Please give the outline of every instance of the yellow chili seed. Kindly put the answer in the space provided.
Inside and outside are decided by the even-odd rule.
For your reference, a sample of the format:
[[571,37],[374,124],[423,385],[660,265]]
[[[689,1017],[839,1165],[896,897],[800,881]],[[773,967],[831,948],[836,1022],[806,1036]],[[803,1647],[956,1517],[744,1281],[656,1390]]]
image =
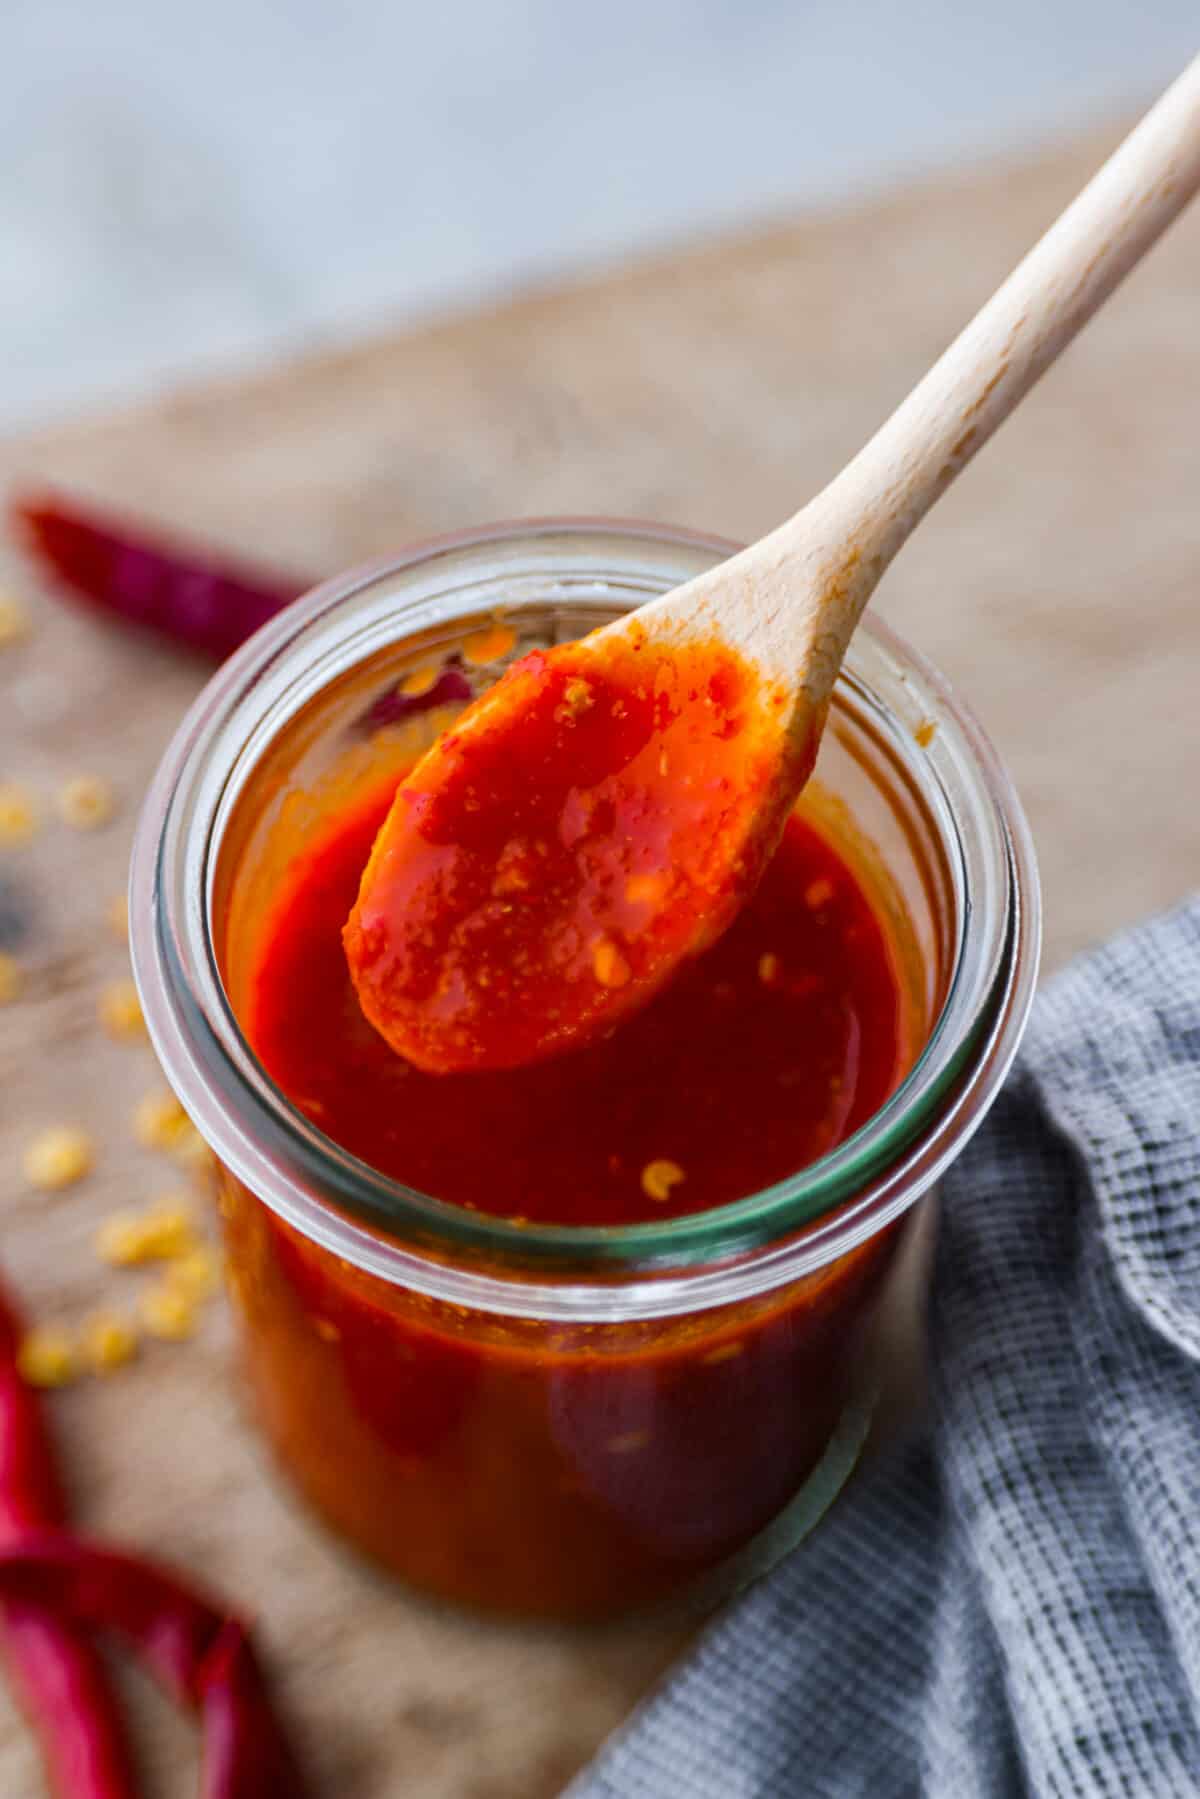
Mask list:
[[93,1162],[93,1150],[90,1138],[80,1130],[69,1127],[59,1127],[45,1131],[32,1141],[25,1153],[23,1164],[26,1180],[36,1188],[49,1191],[61,1189],[73,1184],[89,1172]]
[[938,730],[938,724],[936,720],[927,717],[918,725],[913,734],[915,740],[919,747],[926,748],[931,744]]
[[593,968],[596,979],[604,986],[613,987],[623,986],[629,980],[631,971],[628,964],[615,943],[606,938],[601,938],[593,948]]
[[186,1200],[169,1198],[149,1209],[140,1220],[143,1241],[147,1259],[171,1259],[189,1254],[197,1243],[192,1220]]
[[740,1357],[744,1352],[744,1345],[740,1342],[732,1342],[721,1345],[705,1354],[701,1359],[703,1363],[711,1365],[720,1363]]
[[196,1247],[196,1237],[186,1200],[169,1198],[141,1213],[126,1210],[113,1214],[101,1224],[95,1239],[96,1254],[112,1266],[135,1266],[157,1260],[165,1260],[189,1254]]
[[132,1266],[143,1260],[143,1239],[140,1217],[129,1210],[113,1214],[102,1222],[95,1235],[94,1244],[96,1254],[103,1261],[113,1266]]
[[771,985],[777,980],[781,970],[781,962],[779,956],[772,952],[767,952],[760,956],[757,967],[758,978],[765,985]]
[[216,1165],[215,1157],[210,1147],[189,1120],[170,1146],[169,1153],[173,1161],[198,1176],[204,1176],[213,1172]]
[[0,594],[0,647],[7,647],[22,641],[29,635],[30,627],[29,615],[19,600],[9,594]]
[[134,1114],[133,1127],[136,1138],[144,1147],[168,1151],[179,1142],[185,1132],[193,1128],[183,1108],[172,1094],[165,1092],[147,1094],[138,1104]]
[[609,1439],[606,1444],[606,1449],[612,1454],[626,1454],[635,1452],[647,1446],[650,1440],[650,1433],[643,1429],[620,1434]]
[[60,1327],[42,1326],[31,1329],[20,1344],[17,1359],[18,1371],[27,1383],[38,1388],[62,1387],[76,1374],[76,1358],[74,1345],[68,1333]]
[[441,672],[437,664],[427,664],[411,672],[401,680],[398,686],[398,692],[405,697],[419,697],[429,692],[435,685]]
[[116,805],[114,792],[110,784],[101,777],[93,775],[80,775],[68,781],[59,791],[56,802],[59,814],[63,822],[73,829],[86,830],[98,829],[107,824],[114,814]]
[[38,825],[36,807],[30,795],[15,783],[0,783],[0,846],[16,847],[25,844],[34,836]]
[[807,906],[813,910],[817,910],[828,904],[834,896],[834,887],[832,882],[824,877],[809,883],[804,892],[804,899]]
[[206,1243],[198,1245],[171,1261],[165,1271],[164,1280],[171,1289],[179,1292],[192,1301],[198,1303],[210,1298],[218,1291],[220,1283],[219,1263],[216,1254]]
[[0,951],[0,1005],[10,1004],[19,997],[23,983],[22,970],[15,958]]
[[686,1178],[683,1169],[676,1163],[668,1159],[655,1159],[644,1166],[641,1176],[641,1185],[644,1192],[651,1200],[662,1204],[670,1199],[672,1189]]
[[573,678],[566,684],[562,706],[559,710],[565,710],[567,717],[575,717],[591,708],[596,701],[590,683],[581,678]]
[[119,1041],[139,1040],[147,1036],[136,985],[130,978],[111,983],[102,990],[99,1001],[99,1017],[104,1028],[110,1036]]
[[194,1301],[164,1280],[147,1289],[141,1297],[140,1309],[143,1326],[152,1335],[164,1341],[183,1341],[192,1335],[196,1327],[196,1314]]
[[93,1372],[102,1375],[113,1371],[131,1361],[137,1353],[138,1343],[137,1333],[128,1320],[115,1311],[99,1311],[85,1321],[82,1331],[82,1348],[84,1360]]
[[498,623],[469,637],[463,643],[463,654],[466,660],[473,665],[479,666],[500,660],[515,647],[516,635],[510,628]]
[[127,896],[123,893],[114,896],[109,903],[106,914],[106,920],[111,934],[120,941],[124,942],[128,940],[129,921]]

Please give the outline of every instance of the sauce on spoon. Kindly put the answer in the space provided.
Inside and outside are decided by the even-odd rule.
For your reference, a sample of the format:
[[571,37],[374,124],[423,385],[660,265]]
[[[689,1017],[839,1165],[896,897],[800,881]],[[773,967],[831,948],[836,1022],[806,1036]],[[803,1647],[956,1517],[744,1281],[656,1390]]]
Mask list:
[[343,939],[362,1011],[396,1051],[428,1072],[457,1072],[518,1067],[606,1033],[659,989],[681,962],[717,939],[757,883],[782,829],[783,811],[766,803],[768,788],[779,783],[782,700],[735,651],[715,641],[683,644],[670,655],[635,628],[525,656],[440,739],[400,787],[370,856]]

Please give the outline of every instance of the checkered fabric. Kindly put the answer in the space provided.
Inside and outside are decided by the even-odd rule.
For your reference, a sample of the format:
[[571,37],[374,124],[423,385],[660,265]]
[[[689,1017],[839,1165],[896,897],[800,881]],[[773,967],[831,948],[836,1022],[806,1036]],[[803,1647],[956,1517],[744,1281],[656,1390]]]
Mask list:
[[859,1478],[812,1538],[711,1627],[695,1653],[569,1789],[570,1799],[1051,1799],[1196,1799],[1200,1792],[1200,900],[1082,957],[1039,996],[1022,1058],[988,1120],[946,1179],[931,1309],[933,1402],[929,1432]]

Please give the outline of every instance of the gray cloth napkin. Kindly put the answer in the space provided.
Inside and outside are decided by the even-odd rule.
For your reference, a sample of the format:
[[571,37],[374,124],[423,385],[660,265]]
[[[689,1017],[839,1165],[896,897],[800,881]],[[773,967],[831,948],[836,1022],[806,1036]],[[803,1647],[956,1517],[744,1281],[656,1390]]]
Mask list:
[[1200,1794],[1200,902],[1194,902],[1080,959],[1040,995],[1022,1058],[988,1120],[946,1180],[932,1301],[933,1415],[929,1435],[855,1481],[815,1536],[712,1626],[696,1652],[569,1789],[570,1799],[1008,1799],[1011,1795],[1194,1799]]

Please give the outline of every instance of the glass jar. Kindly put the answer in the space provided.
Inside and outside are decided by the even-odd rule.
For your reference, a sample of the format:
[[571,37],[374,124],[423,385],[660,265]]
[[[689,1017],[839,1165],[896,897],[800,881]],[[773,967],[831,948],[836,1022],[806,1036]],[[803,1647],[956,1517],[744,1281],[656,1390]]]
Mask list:
[[[304,835],[381,758],[404,766],[456,703],[533,645],[573,638],[707,568],[734,546],[694,534],[597,521],[548,521],[467,532],[321,586],[266,626],[208,683],[167,752],[147,800],[135,847],[131,894],[134,965],[148,1023],[166,1075],[220,1162],[220,1207],[250,1380],[264,1429],[286,1473],[336,1530],[403,1578],[447,1598],[513,1613],[598,1617],[747,1578],[808,1529],[854,1466],[870,1414],[863,1332],[881,1297],[903,1222],[980,1123],[1013,1056],[1028,1014],[1039,951],[1039,894],[1028,830],[1016,798],[981,730],[934,671],[873,618],[860,626],[838,688],[814,781],[806,796],[909,942],[909,999],[923,1020],[920,1051],[894,1095],[864,1127],[824,1159],[771,1188],[717,1209],[629,1227],[532,1226],[447,1205],[384,1177],[326,1138],[268,1079],[239,1027],[247,953],[266,899]],[[415,668],[444,670],[420,719],[389,723],[388,698]]]

